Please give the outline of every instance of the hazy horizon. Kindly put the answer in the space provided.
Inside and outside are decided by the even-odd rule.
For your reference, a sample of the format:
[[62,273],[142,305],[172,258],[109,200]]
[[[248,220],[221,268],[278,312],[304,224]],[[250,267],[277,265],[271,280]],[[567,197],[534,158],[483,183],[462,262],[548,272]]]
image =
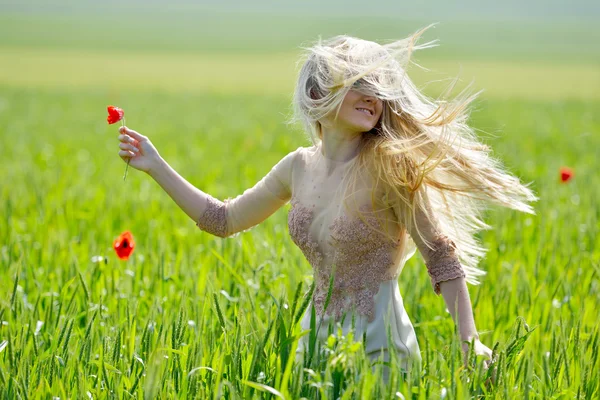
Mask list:
[[27,1],[0,1],[0,11],[27,13],[84,13],[88,12],[108,14],[116,14],[129,11],[144,12],[165,12],[174,11],[287,15],[342,17],[377,17],[428,20],[440,19],[453,21],[474,19],[481,20],[562,20],[573,19],[591,22],[600,17],[600,2],[589,1],[532,0],[528,1],[508,0],[502,2],[469,0],[453,3],[440,0],[434,0],[426,3],[418,2],[371,1],[367,3],[355,0],[332,0],[325,2],[318,0],[309,0],[287,3],[259,0],[248,2],[240,0],[223,0],[219,2],[200,2],[188,0],[178,0],[166,2],[160,1],[125,0],[123,1],[109,0],[103,2],[64,0],[50,3],[39,0]]

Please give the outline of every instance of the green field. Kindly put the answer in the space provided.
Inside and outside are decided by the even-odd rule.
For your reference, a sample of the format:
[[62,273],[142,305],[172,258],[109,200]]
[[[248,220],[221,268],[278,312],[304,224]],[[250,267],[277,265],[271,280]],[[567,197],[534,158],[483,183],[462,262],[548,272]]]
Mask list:
[[[405,266],[399,282],[406,309],[415,325],[425,369],[391,388],[383,387],[360,352],[334,334],[329,355],[306,366],[292,364],[300,328],[297,321],[313,278],[310,266],[288,236],[287,206],[248,232],[224,240],[200,231],[151,178],[131,168],[126,183],[122,178],[125,166],[118,156],[117,126],[106,125],[106,105],[115,104],[125,109],[127,125],[150,137],[164,158],[196,187],[218,198],[234,197],[258,181],[285,153],[309,144],[301,128],[287,125],[300,43],[343,31],[380,39],[406,36],[424,23],[412,21],[403,25],[338,19],[324,28],[294,19],[252,19],[265,30],[257,34],[237,16],[219,20],[203,14],[202,24],[188,14],[167,23],[158,16],[102,15],[82,20],[79,16],[15,13],[0,16],[0,270],[0,388],[3,398],[287,398],[372,399],[391,398],[522,398],[591,399],[600,397],[600,330],[597,326],[600,306],[600,178],[597,173],[600,148],[600,54],[597,50],[598,28],[579,23],[516,25],[498,38],[473,21],[467,34],[450,23],[427,33],[427,39],[441,38],[441,46],[416,55],[419,62],[433,72],[414,70],[415,81],[445,80],[425,87],[434,96],[448,79],[460,73],[461,87],[474,80],[473,88],[486,90],[474,105],[471,122],[514,174],[529,183],[540,198],[534,216],[492,207],[485,220],[494,228],[479,235],[489,251],[480,266],[489,272],[480,286],[469,286],[476,322],[483,343],[498,353],[496,384],[485,386],[487,372],[462,368],[452,320],[441,297],[434,295],[421,256],[414,256]],[[112,241],[124,230],[131,230],[137,243],[132,259],[120,262],[112,248]],[[566,185],[559,182],[559,167],[572,166],[576,177]]]

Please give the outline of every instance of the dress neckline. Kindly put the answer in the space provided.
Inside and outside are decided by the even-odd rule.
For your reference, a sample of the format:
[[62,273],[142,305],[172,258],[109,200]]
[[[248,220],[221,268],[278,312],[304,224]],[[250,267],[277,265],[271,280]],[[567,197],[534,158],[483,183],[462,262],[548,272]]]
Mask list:
[[327,161],[328,162],[338,164],[344,164],[349,163],[357,158],[360,153],[360,148],[356,153],[355,155],[350,158],[346,160],[336,160],[328,157],[323,154],[323,150],[322,146],[323,146],[322,140],[317,146],[317,152],[321,158]]

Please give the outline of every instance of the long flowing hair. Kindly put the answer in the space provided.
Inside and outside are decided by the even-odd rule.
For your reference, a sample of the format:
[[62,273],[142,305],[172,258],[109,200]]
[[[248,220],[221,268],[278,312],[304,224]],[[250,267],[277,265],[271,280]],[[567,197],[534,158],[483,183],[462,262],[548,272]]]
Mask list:
[[431,244],[421,233],[415,219],[417,209],[431,220],[436,220],[439,229],[456,244],[456,251],[469,283],[478,284],[478,276],[486,273],[477,267],[486,250],[478,242],[474,235],[477,231],[491,228],[481,218],[487,202],[533,214],[534,210],[527,202],[538,200],[534,193],[516,177],[507,172],[500,162],[490,156],[491,148],[480,142],[473,129],[467,123],[470,104],[479,93],[470,94],[467,88],[452,100],[447,99],[457,80],[436,100],[422,94],[405,73],[413,51],[436,46],[438,41],[416,44],[426,27],[404,39],[382,44],[342,35],[318,42],[305,50],[293,101],[294,114],[292,121],[301,121],[315,146],[322,140],[322,128],[319,120],[332,112],[338,114],[345,95],[352,89],[375,96],[383,102],[382,117],[371,131],[363,133],[360,150],[350,179],[356,180],[358,171],[369,171],[378,183],[385,187],[391,198],[398,199],[399,218],[407,230],[414,226],[423,241],[431,248]]

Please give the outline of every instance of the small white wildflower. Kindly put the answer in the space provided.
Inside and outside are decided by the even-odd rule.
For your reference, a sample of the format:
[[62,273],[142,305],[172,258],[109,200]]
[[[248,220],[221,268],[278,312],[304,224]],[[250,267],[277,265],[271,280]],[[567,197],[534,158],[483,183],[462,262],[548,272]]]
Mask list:
[[441,399],[442,399],[446,398],[447,394],[447,389],[444,387],[442,387],[441,392]]
[[41,330],[41,329],[44,324],[44,322],[39,320],[36,323],[36,328],[34,334],[36,336],[38,335]]
[[266,376],[264,372],[262,371],[261,370],[257,378],[258,383],[259,382],[263,382],[265,380]]
[[92,263],[100,263],[104,261],[104,257],[100,255],[96,255],[92,257],[91,260]]
[[573,205],[578,206],[580,203],[580,198],[578,194],[573,194],[575,195],[572,195],[570,200]]
[[224,290],[221,290],[220,293],[224,295],[229,301],[233,302],[237,302],[239,299],[240,298],[230,296],[228,292]]
[[260,287],[260,285],[255,282],[251,279],[248,279],[246,282],[250,287],[256,290],[258,290]]
[[557,299],[553,299],[552,302],[553,307],[558,308],[562,307],[561,306],[561,302]]

